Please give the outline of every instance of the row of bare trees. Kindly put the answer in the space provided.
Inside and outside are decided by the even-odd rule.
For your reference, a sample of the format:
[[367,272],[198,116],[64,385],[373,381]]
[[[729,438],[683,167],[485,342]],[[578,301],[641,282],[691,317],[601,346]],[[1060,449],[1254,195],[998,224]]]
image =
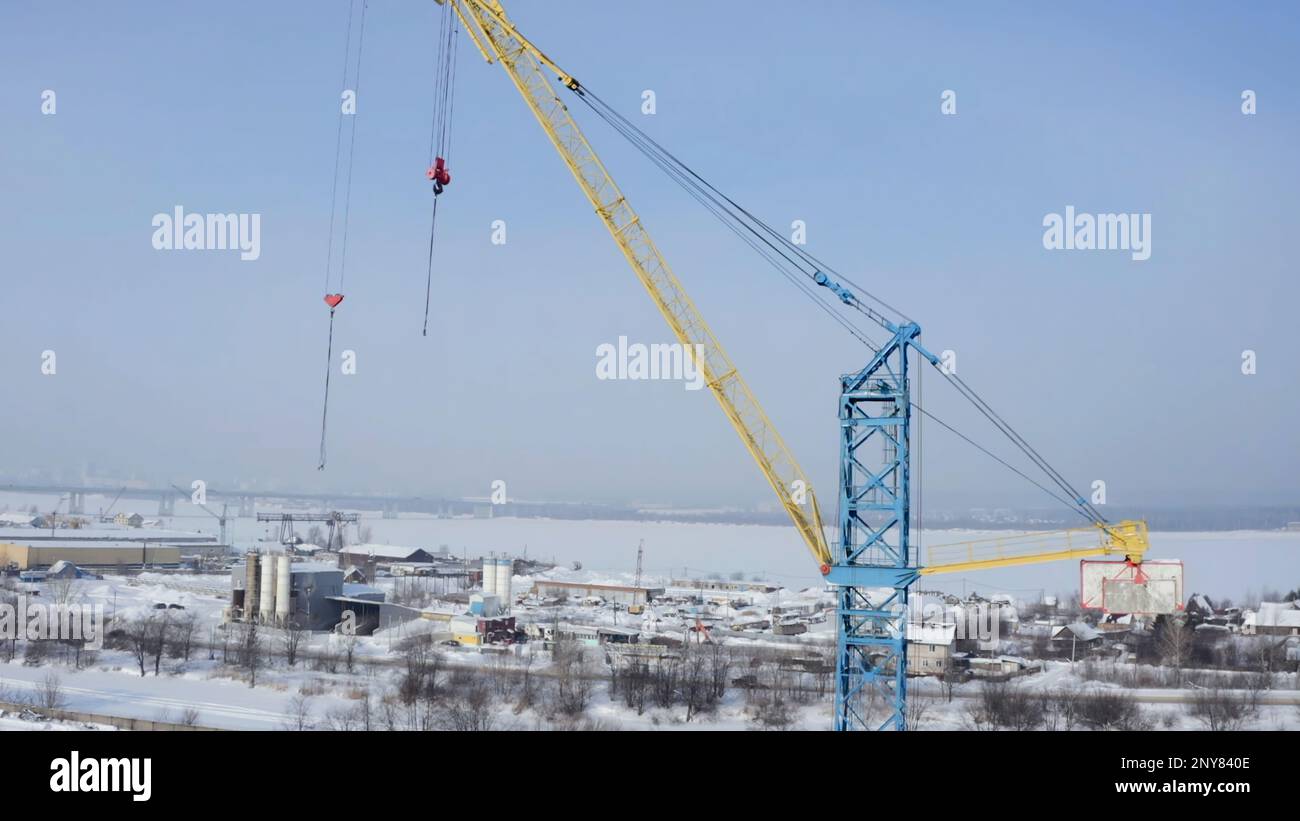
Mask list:
[[184,662],[191,658],[196,642],[198,623],[193,613],[187,612],[179,616],[173,615],[174,611],[169,609],[152,611],[145,615],[117,620],[109,630],[105,646],[130,652],[143,678],[151,667],[155,675],[160,675],[163,656]]
[[685,720],[689,722],[698,715],[712,712],[726,694],[734,661],[731,653],[720,645],[704,645],[688,649],[683,653],[645,659],[632,659],[615,666],[610,675],[609,693],[612,700],[621,698],[626,706],[642,716],[649,707],[669,708],[685,706]]

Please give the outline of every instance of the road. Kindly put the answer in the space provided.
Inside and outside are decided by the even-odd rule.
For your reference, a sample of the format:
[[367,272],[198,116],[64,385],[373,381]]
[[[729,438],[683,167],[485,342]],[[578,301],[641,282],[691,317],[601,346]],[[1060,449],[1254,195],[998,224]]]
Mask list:
[[42,688],[47,675],[54,673],[60,678],[65,707],[86,712],[141,719],[180,721],[182,713],[189,708],[198,710],[198,725],[227,729],[254,730],[277,730],[284,720],[292,693],[263,687],[253,688],[231,680],[160,676],[141,678],[128,673],[87,670],[75,672],[65,667],[26,667],[19,663],[0,664],[0,689],[19,696],[18,700],[34,697]]

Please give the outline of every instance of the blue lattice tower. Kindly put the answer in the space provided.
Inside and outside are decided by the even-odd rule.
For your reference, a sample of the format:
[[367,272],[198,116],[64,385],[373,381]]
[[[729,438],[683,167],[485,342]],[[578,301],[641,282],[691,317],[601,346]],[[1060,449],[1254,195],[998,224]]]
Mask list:
[[838,586],[838,623],[835,722],[836,730],[906,728],[906,632],[908,588],[919,574],[910,547],[910,432],[911,410],[908,364],[909,348],[935,363],[937,359],[916,342],[921,330],[911,323],[892,328],[894,335],[863,370],[841,377],[840,407],[841,445],[839,516],[840,537],[835,549],[835,561],[826,574],[828,581]]

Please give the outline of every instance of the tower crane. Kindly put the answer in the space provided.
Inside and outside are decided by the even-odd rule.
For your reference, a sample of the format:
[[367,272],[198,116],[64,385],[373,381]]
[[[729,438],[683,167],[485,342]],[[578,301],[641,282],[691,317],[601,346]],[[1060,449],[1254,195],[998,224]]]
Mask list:
[[228,505],[224,503],[220,514],[218,514],[204,504],[194,501],[192,495],[183,489],[173,484],[172,487],[183,497],[199,507],[211,516],[217,519],[219,524],[219,541],[222,545],[229,546],[228,535]]
[[110,521],[110,515],[112,510],[120,499],[126,488],[126,486],[122,486],[112,500],[107,508],[102,510],[99,516],[101,522],[106,522]]
[[[483,58],[503,68],[685,351],[694,351],[704,380],[776,495],[837,598],[835,729],[906,729],[906,624],[909,586],[921,575],[1114,554],[1138,565],[1148,546],[1144,522],[1109,523],[961,379],[943,369],[938,358],[920,344],[920,326],[783,238],[614,111],[517,29],[498,0],[435,0],[451,9]],[[826,536],[821,510],[812,485],[578,126],[549,75],[635,145],[720,220],[818,302],[824,292],[833,308],[854,310],[890,335],[879,347],[849,323],[836,318],[874,352],[865,368],[840,376],[840,456],[837,543],[832,547]],[[1044,542],[1036,535],[1004,544],[967,543],[936,550],[939,562],[921,568],[911,541],[911,430],[913,409],[931,417],[912,400],[910,360],[929,362],[1056,485],[1057,491],[1033,482],[1089,520],[1089,526],[1056,534],[1065,544]],[[883,722],[869,712],[872,691],[883,696],[887,708]]]

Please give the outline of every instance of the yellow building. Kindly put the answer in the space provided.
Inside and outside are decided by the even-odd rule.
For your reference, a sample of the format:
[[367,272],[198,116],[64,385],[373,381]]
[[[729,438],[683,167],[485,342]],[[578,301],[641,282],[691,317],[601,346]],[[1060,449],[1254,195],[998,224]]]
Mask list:
[[21,570],[44,570],[59,561],[67,561],[79,567],[94,568],[137,568],[142,566],[175,567],[180,565],[180,546],[154,543],[115,541],[98,542],[50,540],[24,543],[0,542],[0,567],[16,567]]

